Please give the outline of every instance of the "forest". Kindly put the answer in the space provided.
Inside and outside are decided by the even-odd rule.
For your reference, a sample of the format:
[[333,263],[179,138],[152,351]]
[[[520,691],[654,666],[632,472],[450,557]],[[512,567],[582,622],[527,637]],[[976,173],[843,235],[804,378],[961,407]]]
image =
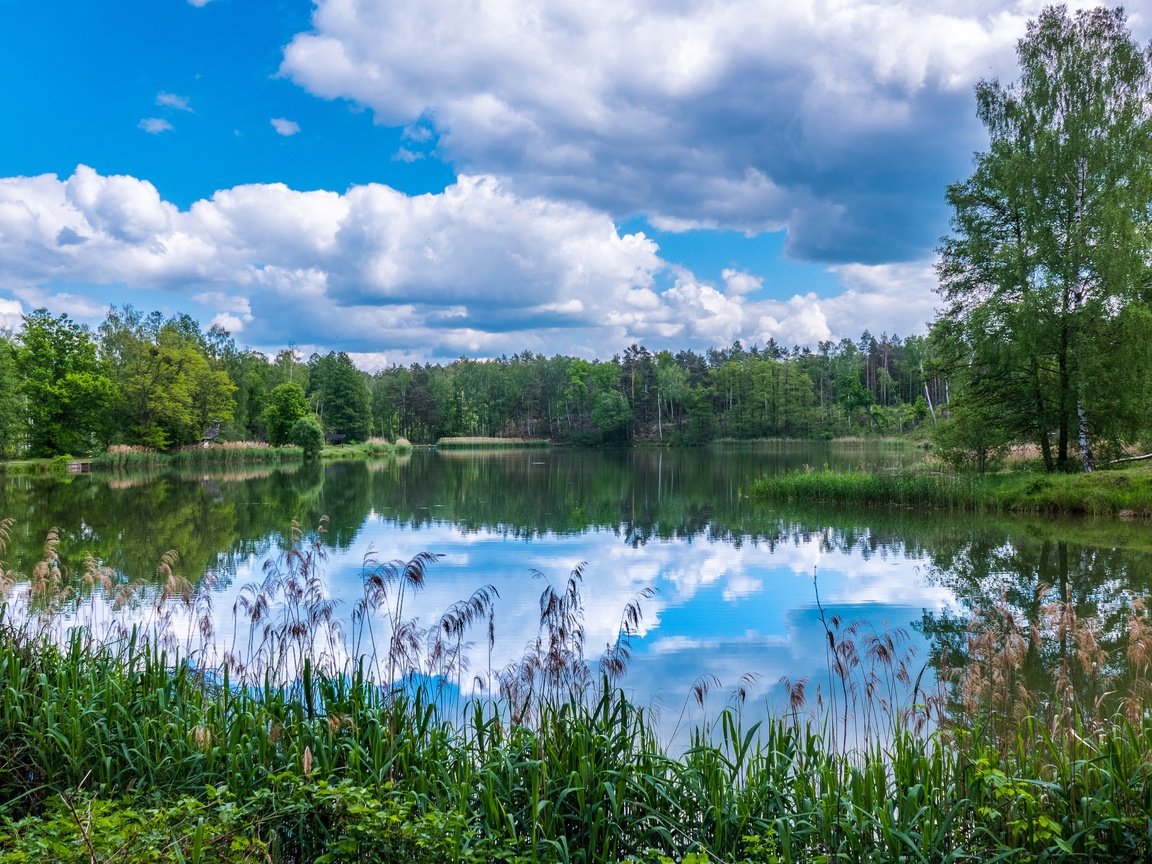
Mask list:
[[0,334],[0,458],[92,455],[116,444],[168,451],[200,443],[202,439],[287,441],[289,428],[301,415],[314,415],[330,440],[354,443],[375,436],[430,444],[445,436],[507,436],[589,445],[641,442],[696,444],[718,439],[896,434],[930,425],[940,404],[947,401],[947,382],[934,372],[928,338],[862,334],[858,341],[823,342],[817,348],[744,345],[697,351],[653,351],[633,343],[608,361],[532,354],[387,368],[372,375],[357,368],[345,351],[305,357],[288,347],[273,356],[242,348],[219,326],[204,330],[188,315],[145,314],[128,306],[111,309],[97,330],[42,309],[25,316],[19,332]]

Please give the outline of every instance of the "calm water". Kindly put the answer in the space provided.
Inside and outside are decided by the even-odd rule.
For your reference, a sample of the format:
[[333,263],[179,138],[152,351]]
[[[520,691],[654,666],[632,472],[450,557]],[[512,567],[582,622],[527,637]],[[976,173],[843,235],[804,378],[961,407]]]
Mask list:
[[430,626],[449,605],[487,583],[499,590],[491,654],[483,632],[472,633],[471,675],[517,660],[537,634],[542,578],[559,587],[574,567],[583,566],[587,652],[594,656],[619,633],[621,610],[640,592],[649,589],[625,687],[675,720],[696,680],[710,681],[709,711],[720,709],[739,684],[755,704],[786,705],[781,677],[827,686],[827,656],[816,591],[828,617],[861,622],[861,632],[905,632],[914,676],[944,640],[962,648],[962,623],[976,609],[999,603],[1025,623],[1038,621],[1053,597],[1068,596],[1085,618],[1096,616],[1105,641],[1118,650],[1131,602],[1152,592],[1152,560],[1147,525],[982,519],[899,511],[804,511],[750,502],[741,491],[760,474],[813,467],[898,466],[923,457],[915,449],[808,445],[704,450],[595,452],[567,450],[461,454],[426,451],[375,463],[329,463],[282,471],[254,469],[218,474],[108,475],[0,480],[0,514],[16,520],[6,564],[18,573],[31,574],[49,528],[60,528],[62,562],[74,578],[89,553],[126,579],[150,577],[166,549],[179,553],[178,571],[193,582],[209,572],[216,581],[215,614],[222,635],[232,628],[232,606],[242,586],[260,578],[263,563],[277,554],[293,518],[309,531],[326,515],[324,585],[346,626],[362,590],[362,564],[367,557],[406,560],[423,551],[440,555],[424,590],[407,601],[405,611]]

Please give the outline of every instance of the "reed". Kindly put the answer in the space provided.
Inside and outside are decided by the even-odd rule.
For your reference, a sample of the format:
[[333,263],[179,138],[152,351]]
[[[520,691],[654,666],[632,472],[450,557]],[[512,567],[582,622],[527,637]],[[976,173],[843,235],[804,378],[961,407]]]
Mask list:
[[760,478],[748,490],[752,498],[799,504],[824,504],[864,507],[926,508],[956,511],[1099,515],[1118,515],[1127,518],[1148,518],[1152,513],[1152,472],[1142,468],[1084,474],[1058,475],[1024,472],[984,475],[903,471],[890,473],[813,470]]
[[120,469],[170,467],[196,467],[213,465],[260,464],[276,464],[299,461],[303,458],[302,450],[293,446],[275,447],[259,442],[235,441],[214,443],[209,446],[193,446],[166,453],[145,447],[130,445],[112,445],[101,455],[91,459],[94,466],[105,469]]
[[[307,533],[294,524],[285,547],[240,594],[230,639],[220,640],[205,613],[211,592],[182,579],[173,555],[160,561],[161,588],[125,584],[91,561],[77,590],[61,568],[56,535],[47,539],[41,564],[26,581],[5,575],[0,627],[0,856],[3,860],[363,862],[647,862],[1136,861],[1152,855],[1148,823],[1152,786],[1147,672],[1152,626],[1143,607],[1132,608],[1126,648],[1131,685],[1113,711],[1106,700],[1074,701],[1070,694],[1100,662],[1095,621],[1078,617],[1064,597],[1047,603],[1046,637],[1076,648],[1055,672],[1057,699],[1047,704],[1023,682],[1006,679],[1023,633],[994,608],[972,619],[965,661],[940,672],[949,689],[926,695],[903,633],[880,632],[821,613],[829,660],[824,680],[787,682],[789,712],[749,723],[739,686],[724,709],[696,724],[685,752],[670,751],[658,738],[648,710],[631,702],[619,687],[646,594],[640,594],[622,611],[619,641],[598,659],[585,654],[581,567],[558,584],[542,579],[540,632],[521,660],[502,670],[466,670],[461,646],[476,633],[490,637],[495,590],[481,587],[424,629],[405,610],[435,568],[435,555],[400,561],[365,560],[349,652],[341,652],[323,585],[323,529]],[[101,604],[136,604],[152,610],[137,627],[120,625]],[[1094,685],[1104,694],[1118,687],[1108,662]],[[479,696],[460,700],[466,674],[485,686]],[[703,708],[710,682],[698,682],[693,696]],[[10,524],[0,522],[0,556]]]
[[462,436],[460,437],[443,437],[437,440],[435,447],[446,449],[491,449],[514,448],[546,448],[552,446],[552,442],[547,439],[533,439],[475,436]]
[[347,459],[368,458],[366,459],[389,457],[411,449],[411,445],[404,439],[398,439],[396,443],[389,442],[386,438],[374,437],[362,442],[353,444],[333,445],[326,445],[321,452],[321,459]]

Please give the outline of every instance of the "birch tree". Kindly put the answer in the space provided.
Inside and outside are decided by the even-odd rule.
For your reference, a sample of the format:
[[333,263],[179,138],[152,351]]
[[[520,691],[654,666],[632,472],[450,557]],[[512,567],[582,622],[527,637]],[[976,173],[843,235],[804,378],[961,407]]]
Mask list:
[[[1131,38],[1123,11],[1098,8],[1070,14],[1064,6],[1044,10],[1017,45],[1021,79],[1010,85],[985,80],[976,87],[978,115],[990,134],[989,151],[977,154],[972,177],[948,188],[947,199],[953,208],[952,235],[943,241],[938,268],[940,292],[948,303],[936,327],[955,340],[953,375],[962,387],[1000,402],[1005,415],[1026,413],[1027,421],[1014,424],[1038,444],[1048,469],[1068,470],[1074,440],[1085,471],[1095,470],[1097,445],[1116,446],[1130,442],[1147,427],[1152,372],[1146,359],[1152,336],[1148,308],[1152,246],[1152,57]],[[1003,372],[1005,385],[990,389],[971,379],[989,364],[980,351],[1010,345],[1015,366]]]

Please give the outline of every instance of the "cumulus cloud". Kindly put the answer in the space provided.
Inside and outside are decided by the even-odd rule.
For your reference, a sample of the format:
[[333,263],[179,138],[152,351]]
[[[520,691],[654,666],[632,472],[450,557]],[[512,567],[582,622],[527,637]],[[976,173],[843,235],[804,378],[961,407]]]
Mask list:
[[[663,259],[655,242],[641,232],[622,233],[607,214],[580,204],[520,195],[495,176],[463,176],[439,194],[409,195],[380,184],[353,186],[344,193],[294,190],[282,184],[252,184],[221,190],[183,210],[163,199],[151,183],[131,176],[105,175],[80,165],[70,178],[50,176],[0,178],[0,268],[11,296],[30,308],[48,299],[80,312],[85,294],[60,295],[55,286],[95,284],[168,291],[199,318],[245,334],[249,344],[277,348],[288,342],[345,349],[373,363],[495,355],[530,350],[607,357],[631,342],[678,348],[729,344],[732,340],[810,344],[857,333],[864,326],[910,333],[931,315],[931,265],[846,265],[835,270],[846,290],[839,296],[798,295],[786,301],[763,299],[759,275],[728,268],[717,285]],[[99,317],[103,306],[88,298],[87,316]]]
[[721,274],[726,286],[726,290],[730,293],[742,295],[751,293],[760,290],[763,285],[763,278],[730,268],[724,268]]
[[272,118],[270,122],[277,134],[286,137],[290,137],[297,134],[302,130],[297,122],[281,117],[277,118]]
[[170,122],[163,118],[152,117],[140,119],[137,127],[150,134],[159,134],[164,132],[173,130],[174,126]]
[[14,331],[19,329],[21,325],[24,312],[21,304],[18,300],[4,299],[0,298],[0,330]]
[[517,0],[479,5],[466,16],[446,0],[382,3],[318,0],[311,32],[298,34],[286,48],[281,72],[321,97],[352,99],[373,109],[379,122],[402,127],[434,128],[440,150],[465,171],[514,178],[517,193],[581,201],[619,218],[643,212],[662,230],[717,226],[755,232],[788,228],[788,249],[796,257],[833,263],[914,260],[927,254],[946,225],[941,188],[967,171],[969,155],[983,140],[974,115],[972,85],[982,77],[1015,75],[1014,44],[1046,0],[983,0],[959,5],[950,0],[906,4],[811,0],[783,4],[752,0],[723,3],[611,2],[607,0]]

